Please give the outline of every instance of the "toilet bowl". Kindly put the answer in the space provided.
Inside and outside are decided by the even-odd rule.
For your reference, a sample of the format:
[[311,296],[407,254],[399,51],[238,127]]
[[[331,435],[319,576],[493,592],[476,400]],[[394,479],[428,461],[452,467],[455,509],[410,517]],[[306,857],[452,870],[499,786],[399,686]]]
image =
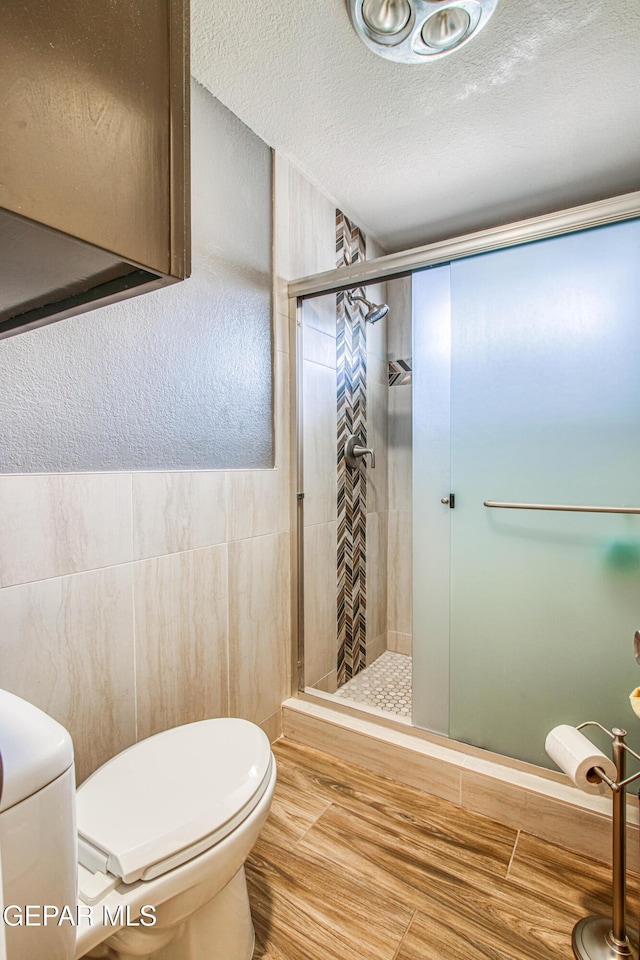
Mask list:
[[[84,957],[117,960],[146,957],[162,960],[251,960],[254,938],[243,864],[258,836],[270,808],[276,781],[275,761],[265,734],[249,721],[227,718],[201,721],[168,730],[132,746],[102,766],[75,793],[72,746],[68,733],[55,721],[25,701],[0,690],[0,754],[3,760],[4,784],[0,802],[0,854],[3,871],[7,960],[67,960]],[[31,906],[31,925],[22,911]]]

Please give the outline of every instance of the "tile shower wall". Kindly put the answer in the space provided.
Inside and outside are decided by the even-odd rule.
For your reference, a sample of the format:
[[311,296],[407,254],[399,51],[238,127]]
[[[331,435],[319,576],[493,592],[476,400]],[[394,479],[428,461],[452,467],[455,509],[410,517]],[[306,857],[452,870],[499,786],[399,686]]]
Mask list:
[[[304,408],[303,432],[305,485],[305,683],[331,693],[337,687],[338,635],[335,598],[340,566],[338,540],[337,509],[346,501],[338,492],[336,469],[336,427],[339,374],[337,363],[345,351],[337,343],[336,294],[305,301],[302,312]],[[367,425],[369,443],[376,444],[377,467],[373,472],[367,468],[367,496],[360,522],[366,525],[367,561],[366,662],[370,662],[386,648],[387,484],[386,444],[387,402],[386,369],[386,324],[384,320],[374,326],[366,325],[366,362],[363,354],[357,363],[367,376]],[[328,270],[335,266],[336,232],[336,206],[327,203],[315,209],[315,221],[323,231],[314,234],[316,242],[322,235],[323,247],[316,246],[316,270]],[[368,238],[369,257],[381,256],[384,252],[372,238]],[[367,295],[384,300],[384,286],[370,286]],[[299,173],[291,169],[288,182],[295,183]],[[313,229],[309,221],[305,229]]]
[[[332,294],[305,302],[302,313],[303,371],[303,436],[305,487],[304,516],[304,541],[305,674],[307,683],[330,691],[336,688],[336,604],[337,508],[336,447],[336,296]],[[290,251],[283,251],[283,257],[288,266],[288,279],[333,269],[335,265],[335,204],[311,188],[296,168],[277,157],[276,164],[276,186],[282,182],[281,193],[288,189],[291,201],[296,194],[308,198],[305,204],[291,204]],[[286,291],[282,291],[281,300],[284,310],[288,309]]]
[[412,387],[408,376],[412,352],[412,336],[411,277],[388,282],[387,289],[391,321],[388,332],[389,384],[388,399],[388,454],[389,458],[387,598],[388,608],[387,631],[387,645],[389,650],[410,655],[412,650]]
[[[376,468],[369,471],[366,512],[367,542],[367,664],[373,663],[387,648],[387,621],[388,617],[387,578],[388,553],[388,406],[390,394],[387,375],[387,338],[393,323],[392,312],[374,325],[367,324],[367,355],[368,441],[376,456]],[[378,284],[367,287],[367,296],[376,303],[387,302],[387,294],[390,284]],[[368,259],[384,255],[385,251],[372,239],[368,237]]]
[[[336,380],[337,398],[337,683],[340,687],[366,666],[367,610],[366,508],[368,475],[372,471],[368,462],[353,469],[346,464],[345,446],[350,435],[355,435],[362,446],[368,446],[366,339],[367,332],[363,306],[360,301],[353,301],[342,291],[336,296],[337,330]],[[366,243],[361,231],[340,211],[336,213],[336,266],[344,267],[366,260]],[[358,287],[354,295],[361,295],[365,292]]]
[[[329,202],[294,172],[289,190],[288,165],[275,161],[275,302],[274,319],[275,469],[191,472],[69,474],[0,476],[0,686],[33,701],[68,727],[74,739],[79,780],[135,740],[181,722],[232,713],[259,722],[273,739],[280,733],[280,704],[290,691],[290,605],[289,336],[283,292],[288,277],[322,270],[315,257],[318,212]],[[329,267],[333,265],[334,205],[330,205]],[[178,286],[189,308],[189,282]],[[127,315],[131,305],[125,302],[114,307]],[[215,422],[208,427],[215,440]]]

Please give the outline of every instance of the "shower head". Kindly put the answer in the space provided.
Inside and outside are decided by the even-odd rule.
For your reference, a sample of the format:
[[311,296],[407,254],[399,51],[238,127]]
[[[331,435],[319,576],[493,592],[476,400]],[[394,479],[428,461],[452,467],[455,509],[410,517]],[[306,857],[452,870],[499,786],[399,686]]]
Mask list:
[[365,316],[365,321],[374,324],[388,314],[389,308],[386,303],[379,304],[375,304],[363,296],[357,295],[353,295],[346,291],[346,295],[350,302],[360,301],[366,305],[367,309]]
[[386,316],[389,311],[389,306],[385,303],[377,305],[375,304],[371,304],[370,308],[365,316],[365,320],[370,323],[373,324]]

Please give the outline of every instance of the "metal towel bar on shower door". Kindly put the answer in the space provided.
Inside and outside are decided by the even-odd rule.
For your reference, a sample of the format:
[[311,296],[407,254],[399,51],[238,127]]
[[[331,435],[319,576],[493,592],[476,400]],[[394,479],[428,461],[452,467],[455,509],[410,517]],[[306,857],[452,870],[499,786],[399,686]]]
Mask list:
[[599,513],[632,514],[640,514],[640,507],[608,506],[571,505],[557,504],[543,504],[521,503],[499,502],[484,500],[483,505],[488,508],[532,510],[576,512]]

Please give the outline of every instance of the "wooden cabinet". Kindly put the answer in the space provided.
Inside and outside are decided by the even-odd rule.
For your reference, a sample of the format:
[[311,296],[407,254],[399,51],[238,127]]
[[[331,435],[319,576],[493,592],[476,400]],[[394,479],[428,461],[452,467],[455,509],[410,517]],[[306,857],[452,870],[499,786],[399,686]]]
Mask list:
[[0,0],[0,331],[0,338],[184,278],[189,275],[189,111],[188,0],[5,0]]

